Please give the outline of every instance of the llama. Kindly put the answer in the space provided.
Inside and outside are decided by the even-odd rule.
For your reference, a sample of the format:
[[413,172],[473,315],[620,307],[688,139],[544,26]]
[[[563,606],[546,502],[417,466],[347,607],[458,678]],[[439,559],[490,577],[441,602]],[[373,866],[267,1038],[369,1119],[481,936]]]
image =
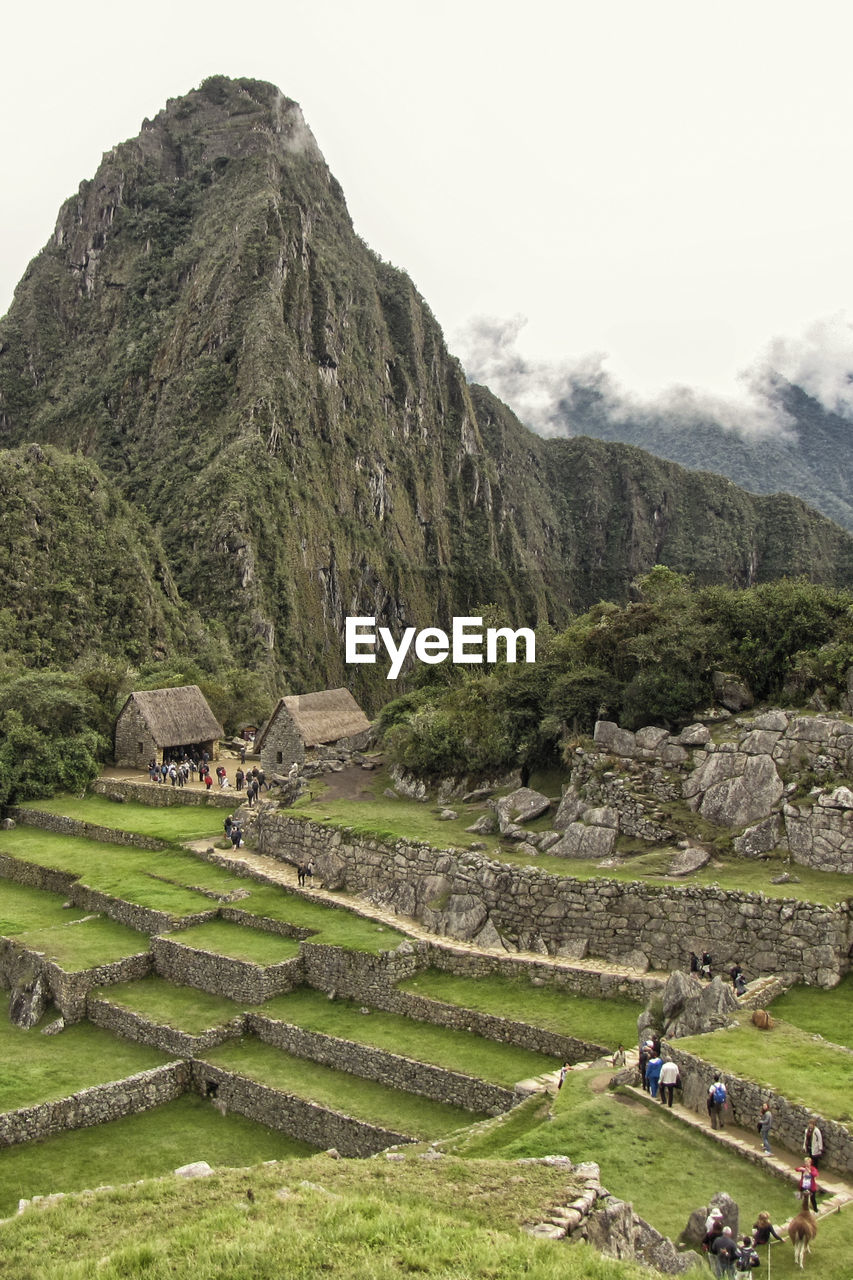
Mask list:
[[800,1211],[789,1223],[787,1229],[789,1237],[794,1247],[794,1263],[804,1270],[804,1254],[811,1251],[810,1246],[811,1242],[816,1236],[818,1228],[816,1219],[809,1208],[809,1194],[804,1194],[802,1198],[802,1207]]

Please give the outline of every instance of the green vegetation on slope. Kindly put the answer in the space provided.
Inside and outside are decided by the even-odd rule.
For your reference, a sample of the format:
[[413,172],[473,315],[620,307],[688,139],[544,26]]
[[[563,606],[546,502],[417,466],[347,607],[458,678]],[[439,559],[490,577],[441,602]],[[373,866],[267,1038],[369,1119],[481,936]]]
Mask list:
[[774,1018],[780,1018],[810,1034],[819,1036],[828,1041],[853,1049],[853,1019],[850,1014],[853,1007],[853,974],[848,974],[837,986],[829,990],[819,990],[801,985],[793,987],[775,1000],[769,1008]]

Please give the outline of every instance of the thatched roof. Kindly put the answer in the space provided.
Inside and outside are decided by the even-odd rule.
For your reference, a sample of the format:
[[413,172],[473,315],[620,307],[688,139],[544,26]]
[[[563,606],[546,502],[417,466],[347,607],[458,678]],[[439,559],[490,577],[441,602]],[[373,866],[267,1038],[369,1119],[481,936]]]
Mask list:
[[122,711],[122,715],[130,703],[135,703],[156,743],[161,747],[166,747],[205,742],[221,738],[224,731],[215,718],[198,685],[135,692],[130,695]]
[[288,713],[307,747],[333,742],[364,732],[370,728],[370,722],[347,689],[341,688],[279,698],[278,703],[255,743],[255,751],[261,750],[271,727],[280,713]]

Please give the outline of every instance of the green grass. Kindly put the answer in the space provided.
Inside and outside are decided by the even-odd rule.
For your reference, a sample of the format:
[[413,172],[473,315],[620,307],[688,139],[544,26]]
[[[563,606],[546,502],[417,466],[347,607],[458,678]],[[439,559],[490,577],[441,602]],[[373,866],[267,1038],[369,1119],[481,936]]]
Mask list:
[[193,988],[177,985],[155,974],[142,980],[98,989],[92,994],[97,998],[102,998],[140,1015],[156,1024],[173,1028],[191,1035],[198,1035],[229,1022],[240,1014],[244,1007],[237,1002]]
[[299,941],[221,920],[213,920],[169,935],[171,940],[187,946],[264,966],[275,965],[299,955]]
[[[148,806],[132,802],[119,803],[102,796],[88,794],[82,797],[56,796],[48,799],[26,802],[21,807],[57,814],[122,831],[145,835],[172,842],[179,842],[222,833],[225,808],[178,804],[161,807]],[[239,803],[235,797],[235,809]]]
[[636,1036],[636,1024],[641,1005],[624,999],[594,999],[556,988],[532,986],[529,982],[496,975],[474,978],[460,977],[437,970],[430,969],[400,983],[399,989],[481,1012],[515,1020],[614,1049],[619,1043],[631,1044]]
[[744,1013],[739,1024],[707,1035],[690,1037],[678,1041],[679,1047],[704,1059],[716,1067],[770,1088],[794,1103],[806,1106],[827,1118],[849,1123],[853,1116],[853,1053],[818,1040],[811,1034],[779,1020],[770,1031],[762,1031],[752,1025]]
[[469,1033],[413,1021],[402,1016],[373,1010],[367,1015],[360,1012],[362,1004],[342,999],[331,1001],[323,994],[307,988],[301,988],[287,995],[274,997],[256,1011],[264,1016],[281,1020],[311,1031],[342,1038],[466,1074],[512,1089],[518,1081],[556,1069],[554,1060],[544,1055],[509,1045],[483,1040]]
[[361,1120],[418,1138],[432,1138],[446,1135],[472,1122],[472,1115],[461,1108],[436,1102],[295,1057],[250,1036],[237,1041],[231,1041],[201,1055],[207,1062]]
[[512,1170],[512,1193],[507,1195],[507,1169],[500,1161],[422,1160],[408,1152],[401,1162],[342,1160],[321,1156],[243,1171],[227,1171],[190,1183],[173,1177],[88,1198],[64,1201],[44,1212],[30,1211],[3,1227],[3,1263],[14,1280],[119,1280],[221,1280],[306,1280],[321,1275],[328,1280],[386,1280],[412,1274],[433,1280],[649,1280],[647,1269],[601,1258],[591,1250],[534,1240],[520,1228],[541,1218],[549,1206],[567,1198],[566,1175],[562,1170],[530,1164]]
[[108,1184],[113,1185],[164,1175],[185,1164],[204,1159],[213,1166],[241,1167],[272,1159],[278,1160],[314,1154],[312,1147],[236,1114],[222,1116],[196,1094],[187,1094],[176,1100],[147,1112],[60,1135],[38,1142],[4,1149],[0,1161],[0,1216],[14,1214],[19,1198],[63,1192],[67,1193]]
[[[570,1073],[560,1093],[551,1101],[534,1097],[506,1115],[490,1121],[481,1130],[440,1142],[441,1149],[475,1158],[503,1158],[511,1160],[564,1152],[574,1161],[592,1160],[600,1165],[602,1182],[613,1195],[631,1202],[636,1212],[660,1231],[676,1240],[694,1209],[707,1204],[712,1195],[725,1190],[740,1206],[741,1230],[748,1230],[761,1210],[767,1210],[776,1224],[787,1221],[798,1209],[790,1188],[761,1167],[747,1162],[668,1114],[659,1104],[645,1104],[601,1089],[600,1073],[595,1092],[590,1087],[597,1072]],[[853,1255],[853,1213],[820,1218],[818,1239],[812,1256],[814,1272],[823,1280],[850,1280],[850,1259]],[[772,1280],[788,1280],[803,1273],[794,1267],[791,1247],[779,1245],[771,1253]],[[765,1268],[766,1250],[761,1251]]]
[[43,1036],[37,1027],[25,1032],[0,1017],[0,1056],[4,1065],[0,1077],[0,1112],[61,1098],[90,1086],[122,1079],[130,1075],[161,1065],[171,1059],[155,1049],[116,1037],[88,1023],[78,1023],[68,1026],[59,1035]]
[[82,918],[86,913],[76,908],[63,908],[63,896],[0,878],[0,936],[11,937],[30,929],[40,929],[54,926],[61,927]]
[[853,1049],[853,974],[848,974],[838,985],[830,990],[823,990],[798,984],[772,1002],[769,1007],[774,1018],[781,1018],[807,1032],[820,1036],[829,1041]]
[[186,855],[153,852],[42,831],[36,828],[17,827],[14,831],[0,833],[0,852],[46,867],[67,872],[77,877],[83,885],[139,906],[165,913],[176,918],[214,909],[215,902],[181,885],[168,882],[196,864],[194,860]]
[[236,910],[316,931],[311,941],[374,953],[395,949],[407,936],[386,925],[365,918],[342,908],[304,898],[273,886],[260,885],[250,881],[238,881],[240,885],[251,886],[251,897],[234,902],[233,906]]
[[102,916],[83,917],[79,923],[71,922],[47,928],[25,930],[17,935],[16,941],[28,949],[39,953],[69,972],[76,972],[117,961],[147,952],[149,948],[149,937]]

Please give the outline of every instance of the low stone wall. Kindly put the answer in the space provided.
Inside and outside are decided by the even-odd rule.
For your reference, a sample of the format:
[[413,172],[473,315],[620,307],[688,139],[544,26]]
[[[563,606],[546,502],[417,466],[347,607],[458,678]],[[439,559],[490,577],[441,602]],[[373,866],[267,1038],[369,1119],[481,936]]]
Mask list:
[[9,1146],[44,1139],[63,1132],[96,1125],[157,1107],[182,1095],[189,1085],[191,1072],[187,1063],[177,1062],[136,1074],[123,1080],[91,1087],[64,1098],[0,1114],[0,1146]]
[[[820,1165],[848,1175],[853,1173],[853,1133],[840,1123],[824,1119],[804,1106],[792,1102],[768,1088],[742,1079],[730,1073],[719,1071],[728,1091],[729,1113],[732,1121],[749,1132],[756,1132],[763,1102],[769,1103],[773,1117],[770,1140],[773,1147],[778,1145],[796,1154],[801,1153],[805,1130],[810,1120],[815,1120],[824,1138],[825,1150]],[[679,1048],[677,1043],[667,1043],[664,1055],[677,1062],[683,1085],[682,1100],[684,1105],[702,1115],[707,1115],[707,1092],[718,1070],[713,1064]],[[853,1070],[853,1053],[851,1053],[851,1070]]]
[[265,966],[187,946],[171,938],[154,937],[151,944],[155,972],[171,981],[230,998],[239,1003],[252,1005],[262,1003],[273,996],[292,990],[303,982],[303,967],[301,955],[276,964]]
[[115,1004],[106,999],[90,997],[87,1002],[87,1016],[89,1021],[116,1035],[150,1045],[166,1053],[183,1058],[191,1058],[243,1033],[245,1029],[245,1016],[241,1013],[227,1023],[213,1028],[202,1034],[194,1035],[155,1022],[138,1013]]
[[181,788],[167,784],[157,784],[142,780],[138,781],[100,778],[90,784],[89,791],[117,801],[129,800],[152,807],[168,807],[173,805],[210,806],[233,810],[243,802],[245,794],[229,788],[223,791],[216,785],[208,792],[185,787]]
[[348,1040],[308,1031],[282,1021],[250,1013],[247,1017],[247,1028],[265,1042],[302,1058],[437,1101],[454,1104],[472,1112],[497,1115],[509,1110],[517,1099],[513,1091],[461,1073],[412,1060],[403,1056]]
[[724,968],[737,961],[753,974],[777,973],[821,986],[833,986],[849,968],[850,906],[846,903],[830,906],[696,885],[653,886],[607,879],[585,880],[555,875],[533,866],[510,866],[469,851],[441,850],[403,840],[388,844],[296,818],[282,811],[262,809],[257,819],[260,852],[289,862],[315,859],[315,876],[329,887],[357,893],[415,918],[435,933],[475,942],[488,948],[539,952],[544,955],[597,956],[627,966],[669,970],[679,967],[690,950],[701,950],[712,940],[716,962]]
[[101,842],[131,846],[151,851],[162,851],[169,847],[167,841],[135,833],[123,831],[90,823],[63,815],[24,807],[13,806],[8,808],[7,813],[17,824],[31,826],[61,835],[81,837]]
[[645,1007],[654,996],[660,994],[667,980],[666,975],[634,975],[565,964],[558,967],[523,956],[504,957],[473,952],[438,943],[427,943],[425,952],[429,966],[460,976],[476,978],[496,974],[514,980],[555,988],[594,999],[622,998],[635,1001]]
[[0,877],[17,883],[66,896],[77,878],[74,873],[44,867],[19,858],[0,853]]
[[139,980],[151,973],[152,961],[148,951],[110,963],[78,971],[67,971],[37,951],[30,949],[15,938],[1,938],[0,943],[0,976],[8,985],[24,965],[34,975],[41,975],[50,998],[67,1022],[81,1021],[86,1017],[86,1005],[89,992],[98,987]]
[[221,906],[217,914],[221,919],[263,931],[301,941],[315,935],[317,931],[286,922],[244,911],[239,908],[228,906]]
[[91,888],[77,881],[68,888],[68,898],[76,906],[87,911],[102,913],[120,924],[150,936],[174,929],[183,929],[218,917],[218,908],[203,910],[190,916],[174,917],[168,913],[138,905]]
[[419,945],[405,942],[393,951],[377,953],[350,950],[340,947],[316,943],[306,939],[300,946],[305,984],[319,990],[380,1007],[379,1002],[387,996],[397,982],[414,975],[423,968],[422,949]]
[[334,1148],[344,1157],[368,1157],[389,1146],[413,1141],[411,1136],[384,1129],[322,1107],[314,1103],[258,1083],[208,1063],[195,1061],[192,1065],[192,1075],[195,1088],[202,1094],[215,1093],[217,1102],[223,1104],[226,1111],[233,1111],[322,1149]]

